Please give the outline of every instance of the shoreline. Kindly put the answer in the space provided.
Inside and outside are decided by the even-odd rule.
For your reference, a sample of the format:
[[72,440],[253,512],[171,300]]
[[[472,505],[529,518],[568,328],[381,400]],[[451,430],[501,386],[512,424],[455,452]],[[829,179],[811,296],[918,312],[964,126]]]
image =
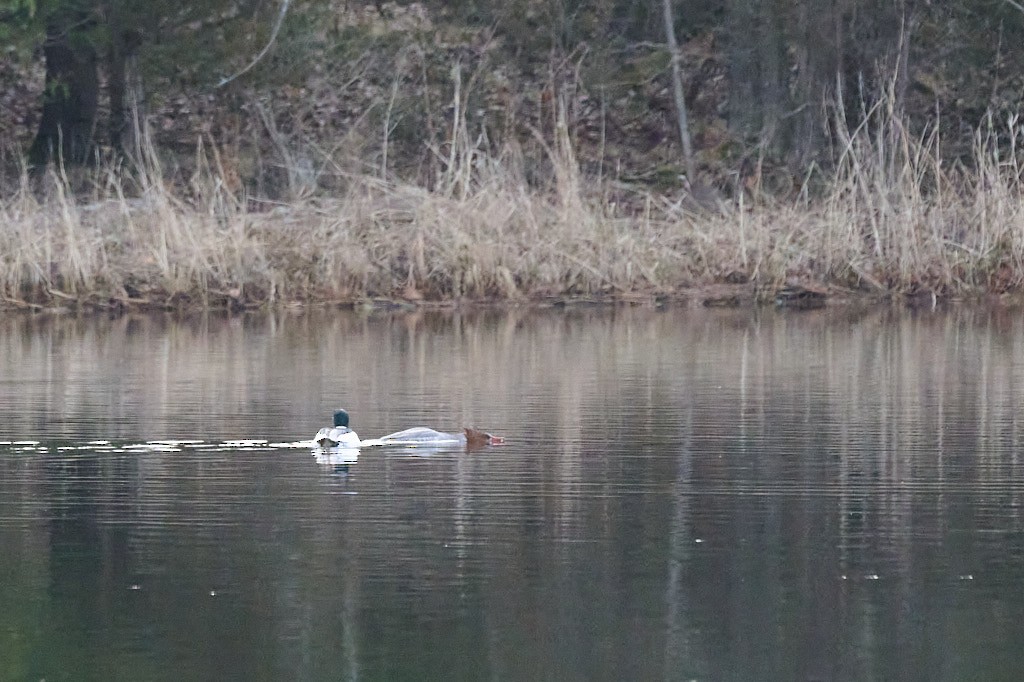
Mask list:
[[615,292],[582,295],[550,295],[501,299],[469,298],[434,300],[411,300],[398,297],[375,296],[345,300],[315,299],[270,302],[249,300],[223,292],[216,292],[202,301],[180,294],[146,300],[106,297],[94,294],[75,297],[61,292],[46,302],[0,299],[0,315],[47,315],[198,314],[239,314],[255,312],[303,312],[335,310],[357,313],[447,312],[608,308],[688,309],[759,310],[771,309],[801,311],[829,308],[884,307],[925,310],[961,305],[981,305],[995,307],[1016,307],[1024,305],[1024,292],[989,293],[955,296],[939,296],[930,291],[910,294],[891,293],[884,295],[841,287],[789,285],[776,290],[770,296],[753,284],[712,283],[680,288],[671,292],[653,291]]

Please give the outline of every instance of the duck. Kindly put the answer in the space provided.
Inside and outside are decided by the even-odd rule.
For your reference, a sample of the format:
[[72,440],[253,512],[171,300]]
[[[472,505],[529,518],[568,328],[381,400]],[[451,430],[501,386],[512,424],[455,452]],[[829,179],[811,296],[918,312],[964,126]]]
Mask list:
[[463,429],[462,433],[450,433],[437,431],[426,427],[415,427],[387,435],[380,438],[362,442],[362,446],[396,446],[438,448],[457,446],[463,446],[469,449],[476,449],[491,445],[501,445],[505,442],[503,437],[468,427]]
[[360,444],[360,439],[356,432],[349,428],[349,416],[346,410],[340,409],[333,413],[333,427],[324,427],[317,432],[313,439],[318,446],[326,448],[336,447],[353,448],[358,448]]

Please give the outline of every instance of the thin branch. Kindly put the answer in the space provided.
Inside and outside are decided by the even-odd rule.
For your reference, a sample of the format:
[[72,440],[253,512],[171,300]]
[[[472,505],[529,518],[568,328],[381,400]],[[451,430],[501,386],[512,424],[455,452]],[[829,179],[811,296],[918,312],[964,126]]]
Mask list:
[[278,34],[290,4],[290,0],[282,0],[281,8],[276,22],[274,26],[270,37],[267,43],[258,55],[245,67],[240,71],[229,77],[223,79],[215,86],[219,88],[226,85],[250,70],[265,56],[273,44]]
[[1019,11],[1024,12],[1024,6],[1014,0],[1003,0],[1008,4]]

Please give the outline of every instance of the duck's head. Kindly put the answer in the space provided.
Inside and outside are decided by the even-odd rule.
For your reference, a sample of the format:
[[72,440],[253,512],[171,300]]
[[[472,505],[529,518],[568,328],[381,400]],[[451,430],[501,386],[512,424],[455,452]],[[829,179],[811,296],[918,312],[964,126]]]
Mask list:
[[343,427],[347,428],[349,425],[349,415],[346,410],[340,409],[334,412],[333,419],[334,427]]
[[488,433],[467,427],[463,429],[466,437],[466,443],[468,448],[473,449],[479,448],[490,445],[503,445],[505,441],[503,437],[499,436],[495,436]]

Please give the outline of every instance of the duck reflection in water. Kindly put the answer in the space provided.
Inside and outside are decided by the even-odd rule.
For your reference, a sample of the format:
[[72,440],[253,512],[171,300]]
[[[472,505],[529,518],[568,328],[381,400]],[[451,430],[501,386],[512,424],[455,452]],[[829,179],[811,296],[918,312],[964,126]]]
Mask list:
[[349,472],[350,465],[354,464],[358,461],[359,449],[339,447],[331,448],[318,448],[314,449],[314,454],[316,462],[325,472],[343,476],[346,476]]

